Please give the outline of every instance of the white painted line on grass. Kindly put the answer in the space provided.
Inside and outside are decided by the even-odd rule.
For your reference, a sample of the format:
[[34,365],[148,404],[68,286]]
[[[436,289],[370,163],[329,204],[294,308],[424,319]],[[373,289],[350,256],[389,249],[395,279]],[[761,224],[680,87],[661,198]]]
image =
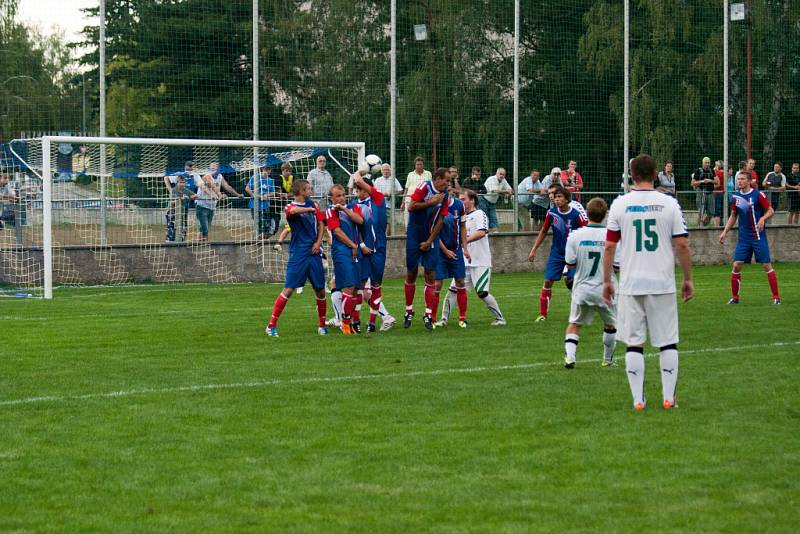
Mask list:
[[[0,401],[0,406],[12,406],[51,402],[61,403],[71,401],[123,398],[151,394],[162,394],[237,389],[261,388],[282,385],[319,384],[378,380],[459,374],[466,374],[529,369],[548,366],[563,365],[561,360],[526,364],[515,364],[485,367],[472,367],[376,374],[364,374],[327,377],[308,377],[231,383],[203,384],[158,388],[146,388],[68,396],[42,396]],[[681,350],[680,355],[724,352],[794,346],[800,345],[800,340],[795,341],[725,347],[714,347],[691,350]],[[578,364],[602,362],[602,358],[578,360]],[[646,353],[647,358],[655,357],[659,353]]]

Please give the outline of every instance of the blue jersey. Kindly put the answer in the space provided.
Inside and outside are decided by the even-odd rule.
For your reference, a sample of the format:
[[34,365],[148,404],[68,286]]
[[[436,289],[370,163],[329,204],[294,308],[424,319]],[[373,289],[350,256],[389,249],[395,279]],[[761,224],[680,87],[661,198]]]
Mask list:
[[[274,181],[270,178],[264,178],[259,175],[251,177],[247,185],[247,186],[254,195],[259,198],[263,195],[275,192]],[[259,206],[260,210],[265,210],[269,208],[269,200],[261,200]],[[253,209],[254,207],[253,195],[251,196],[248,203],[248,208]],[[258,191],[256,191],[254,184],[255,180],[258,180]]]
[[386,246],[387,208],[384,196],[382,193],[373,188],[370,197],[366,199],[357,201],[364,221],[362,236],[362,240],[373,252],[377,250],[385,250]]
[[460,231],[461,229],[462,218],[464,215],[464,204],[458,199],[451,197],[449,203],[448,212],[443,221],[442,229],[440,233],[440,239],[445,247],[459,255],[463,254],[462,250],[461,235]]
[[567,240],[570,232],[586,225],[588,221],[583,213],[573,206],[569,206],[569,210],[563,214],[558,208],[554,206],[548,212],[545,218],[541,231],[546,232],[550,227],[552,230],[553,239],[550,252],[550,257],[563,261],[565,256],[566,246]]
[[[328,229],[331,232],[332,240],[331,248],[334,259],[344,254],[348,257],[351,257],[352,253],[351,249],[337,237],[333,230],[339,227],[351,241],[357,245],[362,241],[359,226],[343,211],[338,211],[331,207],[326,210],[325,217]],[[348,207],[355,213],[361,215],[361,209],[357,204],[351,203]]]
[[[449,196],[447,191],[443,191],[444,195],[443,200],[439,203],[427,208],[410,212],[406,238],[412,242],[422,242],[428,239],[439,217],[444,217],[448,214],[449,200]],[[432,181],[426,181],[419,184],[410,197],[416,202],[427,202],[434,196],[441,193],[434,188]]]
[[[290,247],[290,255],[311,255],[311,250],[318,237],[318,222],[323,221],[323,216],[315,202],[309,199],[304,202],[292,202],[288,204],[285,209],[285,215],[291,230]],[[314,208],[314,212],[310,212],[291,215],[291,207]]]
[[763,193],[752,188],[747,194],[737,191],[732,194],[732,201],[738,216],[738,240],[741,242],[757,242],[765,238],[765,231],[757,231],[757,223],[771,206],[769,201]]

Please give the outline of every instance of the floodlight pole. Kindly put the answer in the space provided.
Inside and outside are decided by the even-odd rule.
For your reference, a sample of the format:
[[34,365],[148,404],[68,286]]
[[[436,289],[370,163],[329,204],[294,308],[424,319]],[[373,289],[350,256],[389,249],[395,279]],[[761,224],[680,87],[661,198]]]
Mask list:
[[[105,29],[106,21],[106,4],[105,0],[100,0],[99,13],[100,18],[99,25],[99,88],[100,92],[99,105],[100,137],[107,137],[106,118],[106,71],[105,67],[106,63],[106,33]],[[101,228],[101,245],[105,246],[107,242],[106,207],[106,190],[107,186],[106,171],[106,144],[100,144],[100,206]]]
[[629,172],[630,166],[629,162],[630,144],[630,133],[629,129],[630,125],[630,0],[624,0],[624,121],[623,132],[624,142],[623,155],[624,167],[623,172],[624,190],[626,194],[629,190]]
[[515,0],[514,39],[514,69],[513,92],[513,182],[514,193],[513,196],[513,232],[519,232],[519,199],[517,194],[519,181],[519,47],[520,25],[520,0]]
[[729,155],[729,49],[729,0],[723,0],[723,7],[724,12],[723,21],[723,93],[723,162],[723,214],[728,214],[728,177]]
[[391,235],[395,235],[395,182],[397,174],[396,161],[396,137],[397,115],[397,97],[396,58],[397,54],[396,45],[396,20],[397,0],[391,0],[390,13],[390,155],[389,159],[391,168],[391,177],[390,228]]

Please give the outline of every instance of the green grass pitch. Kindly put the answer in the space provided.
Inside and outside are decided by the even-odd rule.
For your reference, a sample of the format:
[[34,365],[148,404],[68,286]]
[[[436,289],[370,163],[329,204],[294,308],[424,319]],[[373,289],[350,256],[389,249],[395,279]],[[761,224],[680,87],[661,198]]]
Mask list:
[[[53,301],[0,299],[0,531],[126,532],[271,531],[585,531],[792,532],[800,526],[800,357],[800,265],[777,264],[785,304],[772,306],[766,278],[757,265],[745,268],[741,306],[728,306],[729,267],[696,268],[696,299],[681,307],[679,408],[667,413],[660,408],[660,375],[652,348],[646,362],[647,411],[634,413],[623,366],[601,369],[600,325],[583,329],[576,370],[561,367],[569,293],[557,285],[549,322],[534,325],[542,274],[495,275],[491,287],[510,323],[506,328],[493,328],[483,304],[470,295],[470,329],[452,327],[426,332],[418,318],[412,328],[351,338],[316,336],[312,291],[293,298],[279,324],[280,339],[268,339],[262,331],[279,285],[259,285],[62,289]],[[385,301],[396,317],[402,313],[402,283],[394,279],[386,284]]]

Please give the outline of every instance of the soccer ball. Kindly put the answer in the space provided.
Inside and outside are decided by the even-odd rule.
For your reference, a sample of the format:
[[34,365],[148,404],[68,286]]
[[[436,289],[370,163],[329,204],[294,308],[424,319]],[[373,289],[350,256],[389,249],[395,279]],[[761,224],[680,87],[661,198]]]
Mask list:
[[372,174],[379,174],[382,166],[382,161],[380,157],[374,154],[371,154],[366,156],[365,160]]

